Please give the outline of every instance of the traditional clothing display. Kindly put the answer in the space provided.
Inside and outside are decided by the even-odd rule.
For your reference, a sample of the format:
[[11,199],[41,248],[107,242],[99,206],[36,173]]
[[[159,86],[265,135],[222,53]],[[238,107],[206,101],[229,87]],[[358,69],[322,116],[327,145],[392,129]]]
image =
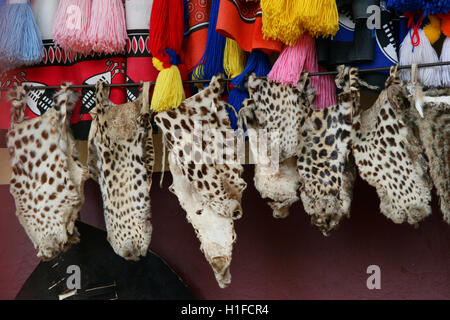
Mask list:
[[[0,132],[8,129],[7,144],[12,170],[10,189],[15,201],[16,215],[42,260],[52,260],[81,239],[75,224],[84,201],[83,186],[89,177],[98,183],[102,200],[107,240],[121,267],[131,259],[138,267],[149,261],[149,246],[153,235],[151,197],[153,168],[162,167],[161,187],[168,153],[168,162],[173,181],[169,189],[177,198],[200,243],[200,249],[211,267],[220,289],[230,285],[233,246],[237,238],[234,223],[243,216],[243,195],[248,183],[243,179],[244,163],[254,165],[254,186],[270,207],[274,218],[287,218],[297,201],[323,235],[328,236],[350,212],[357,175],[377,190],[382,214],[395,223],[406,223],[416,226],[431,214],[431,202],[434,185],[445,223],[450,221],[450,1],[394,0],[86,0],[0,0]],[[361,90],[377,92],[379,97],[362,106]],[[81,164],[76,147],[87,145],[87,165]],[[73,295],[76,299],[90,296],[86,290]],[[161,141],[163,156],[155,159]],[[10,103],[5,99],[8,88],[11,93]],[[181,296],[190,296],[177,285]],[[245,211],[256,207],[251,202]],[[88,140],[84,145],[75,140]]]

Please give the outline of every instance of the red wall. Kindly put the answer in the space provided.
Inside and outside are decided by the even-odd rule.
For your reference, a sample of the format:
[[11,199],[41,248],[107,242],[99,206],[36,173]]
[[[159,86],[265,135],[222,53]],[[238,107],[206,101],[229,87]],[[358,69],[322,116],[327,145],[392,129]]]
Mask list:
[[[382,215],[378,208],[379,202],[374,189],[359,179],[356,185],[351,218],[342,222],[341,227],[326,239],[310,222],[300,202],[291,208],[291,216],[284,220],[272,219],[271,211],[253,187],[253,168],[247,165],[245,176],[249,186],[243,198],[244,217],[236,223],[238,239],[234,249],[232,267],[232,284],[226,289],[218,289],[213,274],[199,249],[199,243],[176,198],[167,189],[171,179],[170,173],[165,175],[165,189],[159,189],[159,174],[155,174],[152,190],[152,221],[154,228],[151,250],[161,256],[184,280],[198,298],[209,299],[450,299],[450,227],[444,223],[436,201],[433,202],[433,214],[417,229],[407,225],[395,225]],[[12,299],[37,263],[36,253],[14,215],[14,202],[8,191],[9,186],[0,186],[0,299]],[[92,180],[85,187],[86,201],[81,214],[82,220],[95,225],[103,225],[101,198],[98,187]],[[370,290],[366,289],[367,267],[373,264],[381,267],[381,290]]]

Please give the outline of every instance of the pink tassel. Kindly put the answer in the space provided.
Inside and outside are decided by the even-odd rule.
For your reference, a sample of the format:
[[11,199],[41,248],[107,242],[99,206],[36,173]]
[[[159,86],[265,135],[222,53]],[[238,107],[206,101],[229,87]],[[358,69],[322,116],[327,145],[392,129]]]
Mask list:
[[[329,76],[312,76],[311,79],[311,86],[316,89],[315,105],[315,109],[323,109],[336,104],[336,90],[334,81],[333,77]],[[305,62],[304,69],[309,73],[313,73],[326,71],[326,69],[319,66],[317,57],[315,44],[314,40],[310,36],[310,41],[304,42],[308,46],[307,51],[309,53]]]
[[[336,93],[336,88],[334,80],[332,76],[329,75],[325,76],[320,76],[312,77],[311,85],[316,88],[315,109],[323,109],[337,104]],[[318,71],[323,72],[328,71],[324,68],[319,65]]]
[[122,0],[94,0],[92,4],[92,11],[89,30],[88,34],[91,46],[94,52],[110,54],[117,53],[122,53],[125,49],[127,38],[126,24],[124,6]]
[[92,50],[89,42],[88,33],[91,11],[91,0],[60,0],[53,27],[53,35],[55,43],[57,44],[67,51],[78,52],[85,54],[89,54]]
[[[297,85],[303,70],[312,73],[326,70],[318,65],[315,43],[314,39],[307,33],[304,33],[300,38],[295,46],[289,46],[285,47],[268,75],[269,80],[287,85],[289,84],[295,86]],[[334,79],[330,76],[315,76],[311,78],[311,84],[316,90],[315,109],[322,109],[336,104],[336,97]]]
[[289,84],[293,86],[297,85],[301,75],[308,53],[307,51],[308,47],[305,43],[309,41],[310,36],[306,34],[300,37],[300,38],[295,46],[287,46],[283,49],[268,75],[269,80],[287,85]]

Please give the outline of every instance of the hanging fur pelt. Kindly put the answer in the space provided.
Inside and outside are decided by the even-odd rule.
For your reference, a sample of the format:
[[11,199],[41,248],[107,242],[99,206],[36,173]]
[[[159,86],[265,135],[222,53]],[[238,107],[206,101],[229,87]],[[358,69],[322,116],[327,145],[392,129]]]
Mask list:
[[242,216],[241,198],[247,183],[242,179],[243,168],[234,151],[234,146],[238,145],[237,139],[230,125],[226,109],[231,107],[220,99],[225,87],[222,75],[214,76],[208,87],[195,95],[183,101],[179,108],[161,112],[155,116],[155,122],[162,131],[164,147],[167,145],[170,170],[174,181],[168,189],[176,195],[182,207],[186,212],[186,218],[191,223],[200,242],[200,248],[214,272],[217,281],[220,287],[224,288],[231,283],[230,267],[232,258],[232,250],[236,237],[234,222]]
[[419,99],[422,106],[424,117],[421,117],[415,108],[411,108],[411,115],[414,122],[419,129],[419,133],[421,141],[429,161],[429,171],[438,195],[440,198],[440,207],[446,222],[450,224],[450,89],[433,89],[423,92],[420,87],[416,88],[416,99]]
[[311,216],[312,223],[317,226],[324,235],[328,235],[331,231],[337,227],[342,219],[350,216],[350,208],[352,200],[353,186],[356,173],[351,150],[352,111],[359,103],[359,85],[363,82],[358,79],[357,69],[339,66],[337,76],[335,80],[338,90],[337,105],[324,109],[316,110],[309,108],[305,110],[306,115],[300,122],[300,141],[297,154],[298,160],[298,172],[302,183],[300,188],[302,201],[306,212]]
[[[288,216],[290,206],[299,200],[300,177],[296,169],[296,154],[299,143],[299,137],[298,133],[301,119],[306,109],[312,107],[300,107],[307,103],[309,97],[314,98],[315,91],[309,92],[308,98],[304,88],[309,86],[309,78],[305,72],[296,87],[282,84],[258,77],[253,74],[249,77],[248,86],[250,97],[244,101],[239,118],[244,121],[249,132],[254,132],[259,142],[258,154],[253,154],[253,149],[251,148],[255,161],[255,173],[254,180],[256,188],[264,199],[268,199],[268,204],[273,210],[273,217],[278,218],[284,218]],[[264,136],[268,141],[268,150],[262,150],[261,143],[265,141]],[[267,157],[267,161],[262,160]],[[251,142],[252,137],[249,133]]]
[[386,89],[381,93],[373,106],[365,111],[357,110],[353,119],[354,126],[353,135],[353,149],[360,176],[370,184],[376,188],[380,201],[380,209],[382,213],[396,223],[406,222],[415,225],[431,214],[430,202],[431,198],[431,188],[427,165],[420,142],[416,137],[410,125],[408,116],[410,105],[407,98],[408,94],[404,82],[400,80],[397,68],[392,67],[390,76],[386,82]]

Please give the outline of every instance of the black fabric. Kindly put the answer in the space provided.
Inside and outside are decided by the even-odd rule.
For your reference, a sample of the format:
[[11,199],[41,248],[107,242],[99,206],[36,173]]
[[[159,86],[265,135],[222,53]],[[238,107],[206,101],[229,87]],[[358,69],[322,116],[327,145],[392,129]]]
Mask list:
[[347,57],[348,61],[343,63],[349,64],[352,63],[362,63],[369,62],[373,61],[374,57],[375,47],[375,43],[374,39],[372,35],[372,30],[367,28],[367,19],[357,19],[355,22],[354,40],[350,50]]
[[367,13],[367,9],[368,7],[373,5],[380,6],[380,0],[355,0],[357,1],[353,1],[353,7],[352,5],[353,13],[353,17],[356,19],[367,19],[370,15],[371,14]]
[[74,296],[67,298],[67,300],[107,300],[111,299],[126,300],[132,299],[159,300],[191,300],[196,298],[177,275],[160,257],[150,252],[138,262],[128,261],[115,254],[106,239],[106,232],[78,221],[77,226],[81,236],[81,242],[74,245],[66,252],[49,262],[40,262],[36,268],[27,280],[15,299],[22,300],[38,299],[45,300],[58,300],[61,293],[67,291],[67,278],[71,276],[66,269],[71,265],[80,266],[81,276],[81,287]]

